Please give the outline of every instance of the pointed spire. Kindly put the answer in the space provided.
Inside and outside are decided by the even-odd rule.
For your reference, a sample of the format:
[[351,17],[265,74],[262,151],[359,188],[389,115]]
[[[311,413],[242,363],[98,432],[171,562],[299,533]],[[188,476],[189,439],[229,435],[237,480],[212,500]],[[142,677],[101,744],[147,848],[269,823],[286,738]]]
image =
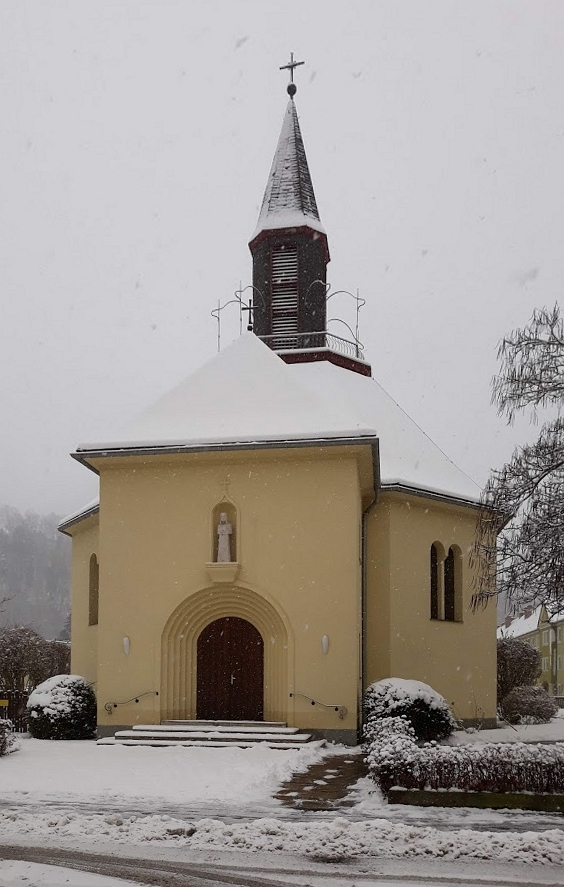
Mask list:
[[277,147],[268,179],[256,229],[251,240],[252,242],[263,231],[306,226],[325,235],[319,215],[294,101],[291,96],[287,106]]

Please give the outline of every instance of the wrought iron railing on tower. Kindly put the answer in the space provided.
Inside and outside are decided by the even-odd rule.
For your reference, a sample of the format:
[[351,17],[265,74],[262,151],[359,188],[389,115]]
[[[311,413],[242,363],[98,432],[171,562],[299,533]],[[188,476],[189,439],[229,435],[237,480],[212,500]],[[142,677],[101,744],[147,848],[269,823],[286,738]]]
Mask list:
[[290,333],[284,334],[279,332],[275,334],[259,336],[261,340],[276,352],[311,350],[328,349],[348,357],[364,360],[364,354],[359,342],[350,341],[327,331],[319,332]]

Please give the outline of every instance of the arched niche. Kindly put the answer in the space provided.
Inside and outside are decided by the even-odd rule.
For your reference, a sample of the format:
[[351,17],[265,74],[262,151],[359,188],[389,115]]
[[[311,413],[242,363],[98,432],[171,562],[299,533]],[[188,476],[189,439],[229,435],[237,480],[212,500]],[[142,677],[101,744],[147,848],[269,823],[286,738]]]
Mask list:
[[230,543],[231,562],[239,563],[239,538],[238,515],[236,506],[228,500],[224,499],[215,506],[212,513],[211,530],[211,562],[216,564],[218,553],[218,534],[217,529],[221,519],[221,515],[225,514],[228,522],[232,528],[232,532],[230,535]]

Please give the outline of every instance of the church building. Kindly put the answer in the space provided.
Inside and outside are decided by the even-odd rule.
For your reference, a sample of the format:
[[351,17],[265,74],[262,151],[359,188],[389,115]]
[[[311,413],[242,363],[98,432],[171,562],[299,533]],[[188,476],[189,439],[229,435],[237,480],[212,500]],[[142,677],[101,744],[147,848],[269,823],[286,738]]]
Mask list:
[[297,116],[293,82],[256,229],[249,243],[253,266],[252,327],[121,431],[79,446],[72,456],[99,476],[100,500],[61,523],[60,530],[72,537],[72,671],[91,680],[97,693],[100,736],[138,724],[158,725],[167,720],[283,722],[325,738],[356,744],[361,733],[363,691],[371,682],[388,677],[421,680],[441,693],[461,721],[494,724],[496,711],[496,651],[495,606],[473,613],[471,551],[478,512],[479,488],[455,466],[377,383],[357,341],[350,342],[326,332],[328,237],[320,219]]

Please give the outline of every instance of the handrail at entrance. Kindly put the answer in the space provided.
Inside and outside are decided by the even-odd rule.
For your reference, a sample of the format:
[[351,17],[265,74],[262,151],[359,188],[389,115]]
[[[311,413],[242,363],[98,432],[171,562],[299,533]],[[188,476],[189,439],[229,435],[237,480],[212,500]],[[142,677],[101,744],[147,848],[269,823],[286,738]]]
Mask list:
[[159,696],[159,691],[150,690],[140,694],[138,694],[130,699],[122,702],[107,702],[104,706],[105,710],[109,715],[113,714],[113,710],[119,706],[128,704],[132,702],[138,703],[141,698],[148,695],[152,695]]
[[319,705],[328,709],[332,709],[339,714],[339,719],[344,719],[348,712],[347,706],[342,705],[328,704],[312,698],[305,694],[297,692],[290,692],[290,698],[299,696],[310,701],[312,706]]

